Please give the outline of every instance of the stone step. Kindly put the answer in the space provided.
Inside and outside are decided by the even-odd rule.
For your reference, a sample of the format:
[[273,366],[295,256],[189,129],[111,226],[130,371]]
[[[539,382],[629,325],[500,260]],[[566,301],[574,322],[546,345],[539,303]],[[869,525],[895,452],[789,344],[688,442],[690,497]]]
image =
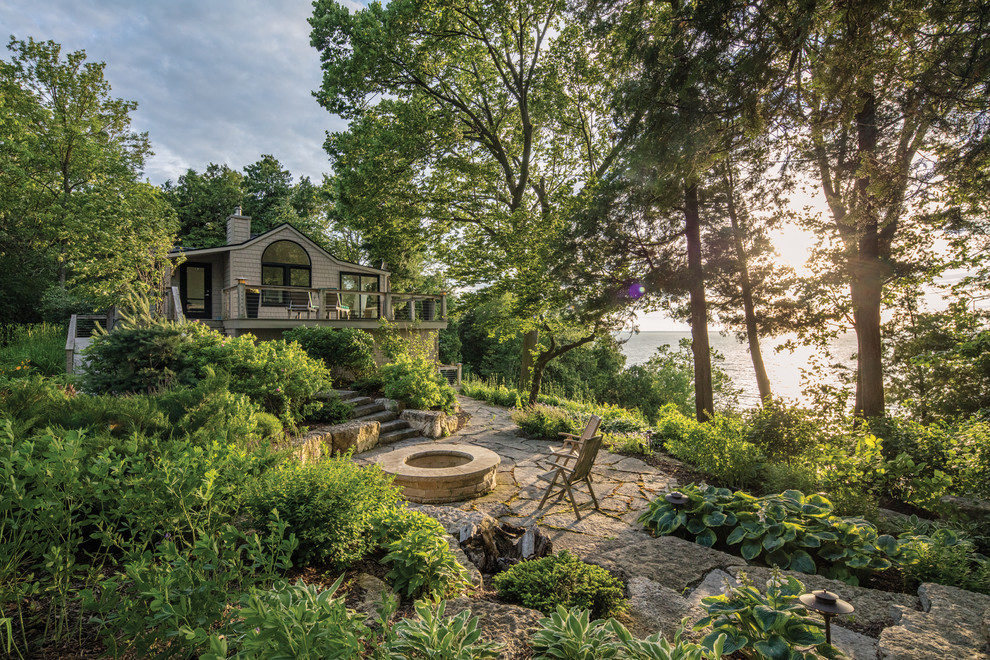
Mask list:
[[404,439],[416,436],[419,432],[415,429],[409,428],[382,434],[379,435],[379,445],[385,445],[394,443]]
[[[385,410],[366,415],[359,418],[354,418],[354,421],[377,421],[381,423],[384,428],[386,423],[390,423],[394,420],[397,420],[398,416],[396,412]],[[406,424],[404,420],[402,424]]]
[[[367,403],[363,405],[359,405],[353,410],[352,419],[356,420],[369,415],[383,411],[385,411],[385,406],[380,403]],[[368,401],[372,401],[369,398]]]
[[344,400],[355,397],[355,396],[359,396],[356,391],[343,389],[339,389],[335,391],[338,397]]
[[393,420],[382,422],[380,428],[380,434],[411,428],[406,420],[397,419],[393,412]]
[[348,399],[343,399],[344,402],[354,406],[359,407],[365,405],[371,404],[375,401],[369,397],[362,396],[359,396]]

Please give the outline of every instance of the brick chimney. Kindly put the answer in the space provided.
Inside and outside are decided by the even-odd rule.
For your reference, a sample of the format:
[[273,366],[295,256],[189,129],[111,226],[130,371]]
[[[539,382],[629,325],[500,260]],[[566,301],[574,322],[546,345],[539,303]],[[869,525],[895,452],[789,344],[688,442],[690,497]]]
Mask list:
[[234,214],[228,216],[226,223],[226,237],[228,245],[243,243],[250,239],[251,235],[251,217],[241,215],[241,208],[239,205],[235,210]]

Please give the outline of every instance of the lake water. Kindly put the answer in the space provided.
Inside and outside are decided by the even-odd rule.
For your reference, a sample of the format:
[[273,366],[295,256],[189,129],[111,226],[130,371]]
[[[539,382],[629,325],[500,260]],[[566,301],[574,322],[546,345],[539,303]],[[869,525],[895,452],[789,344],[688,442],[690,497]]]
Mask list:
[[[818,353],[816,349],[808,346],[798,345],[794,351],[785,350],[778,352],[773,349],[789,340],[797,340],[795,335],[785,335],[780,337],[761,340],[761,344],[764,360],[774,395],[803,402],[807,402],[801,391],[802,383],[802,371],[810,368]],[[739,405],[743,408],[755,407],[759,402],[759,394],[747,342],[738,342],[734,335],[723,336],[712,332],[709,337],[712,348],[726,357],[721,366],[731,379],[735,387],[742,390],[739,396]],[[685,338],[690,340],[690,332],[658,331],[635,334],[621,347],[627,358],[626,367],[645,363],[661,345],[669,345],[675,350],[680,340]],[[855,368],[856,335],[850,332],[837,337],[830,346],[834,361],[838,361],[850,368]],[[839,383],[835,377],[827,379],[834,384]],[[629,334],[623,334],[618,339],[625,339]]]

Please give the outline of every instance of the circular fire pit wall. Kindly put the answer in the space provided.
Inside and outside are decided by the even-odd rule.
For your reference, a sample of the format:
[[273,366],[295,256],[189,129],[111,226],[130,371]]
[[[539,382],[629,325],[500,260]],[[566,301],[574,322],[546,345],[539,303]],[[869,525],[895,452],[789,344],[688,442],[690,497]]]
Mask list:
[[494,488],[496,481],[496,472],[501,459],[496,453],[484,448],[470,445],[432,444],[415,445],[389,452],[378,459],[383,471],[394,476],[394,483],[401,488],[406,499],[413,502],[434,504],[460,501],[483,495]]

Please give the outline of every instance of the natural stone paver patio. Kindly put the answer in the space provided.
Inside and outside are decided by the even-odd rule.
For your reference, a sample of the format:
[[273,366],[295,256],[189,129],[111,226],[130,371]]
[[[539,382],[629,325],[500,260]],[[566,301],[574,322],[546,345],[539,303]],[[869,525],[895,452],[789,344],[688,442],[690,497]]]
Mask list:
[[[551,499],[540,513],[537,508],[547,484],[538,477],[548,472],[547,456],[551,446],[559,446],[559,442],[531,439],[522,435],[506,409],[465,397],[458,397],[462,410],[471,414],[470,422],[454,436],[441,440],[446,444],[472,444],[490,449],[501,457],[494,490],[485,496],[460,503],[461,508],[477,510],[509,524],[520,525],[539,524],[550,537],[556,549],[570,549],[583,555],[596,548],[625,545],[650,538],[649,534],[635,524],[636,519],[647,507],[648,502],[676,483],[673,479],[658,473],[656,469],[637,459],[600,451],[592,471],[592,481],[600,506],[600,513],[593,510],[590,497],[582,487],[573,490],[583,518],[577,521],[570,503],[566,497],[555,503]],[[405,440],[358,455],[355,460],[363,464],[379,461],[392,452],[425,441],[420,437]]]
[[[472,444],[490,449],[501,456],[493,492],[479,498],[456,503],[446,511],[471,518],[484,514],[513,525],[538,525],[552,539],[555,550],[568,549],[587,561],[604,566],[627,582],[630,610],[623,620],[634,634],[642,637],[659,631],[670,637],[685,616],[693,622],[702,616],[701,599],[719,592],[726,579],[734,581],[742,570],[761,588],[769,574],[768,569],[747,565],[743,559],[674,537],[652,538],[636,521],[651,500],[677,484],[676,479],[637,459],[600,451],[592,471],[593,483],[602,511],[592,510],[590,496],[579,489],[574,492],[583,516],[578,522],[567,498],[536,511],[547,483],[538,478],[547,472],[548,449],[560,443],[523,437],[508,410],[464,397],[458,397],[463,410],[471,414],[470,422],[454,436],[441,441],[446,444]],[[990,597],[939,585],[922,584],[919,597],[849,586],[817,576],[786,572],[800,579],[810,590],[825,587],[849,598],[857,607],[857,622],[864,627],[884,626],[879,638],[870,637],[833,623],[833,643],[851,659],[896,660],[967,658],[990,658]],[[530,630],[533,620],[517,617],[511,605],[466,601],[463,605],[494,608],[484,614],[496,622],[495,628]],[[355,456],[360,464],[370,464],[397,449],[430,441],[418,436]],[[515,658],[514,651],[506,651],[502,658]]]

